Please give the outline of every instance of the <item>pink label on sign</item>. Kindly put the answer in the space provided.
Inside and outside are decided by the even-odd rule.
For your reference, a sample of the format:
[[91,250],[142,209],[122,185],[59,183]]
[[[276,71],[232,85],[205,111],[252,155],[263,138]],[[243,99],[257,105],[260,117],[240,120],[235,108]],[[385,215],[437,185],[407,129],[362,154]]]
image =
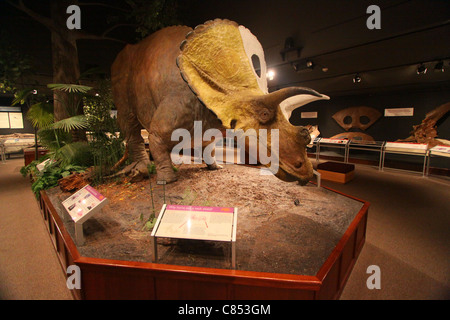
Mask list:
[[95,189],[88,185],[85,189],[95,197],[99,200],[101,201],[104,200],[104,196],[101,194]]
[[220,212],[225,213],[227,212],[232,213],[234,212],[234,208],[230,207],[211,207],[195,206],[175,205],[167,205],[166,210],[190,211],[205,212]]

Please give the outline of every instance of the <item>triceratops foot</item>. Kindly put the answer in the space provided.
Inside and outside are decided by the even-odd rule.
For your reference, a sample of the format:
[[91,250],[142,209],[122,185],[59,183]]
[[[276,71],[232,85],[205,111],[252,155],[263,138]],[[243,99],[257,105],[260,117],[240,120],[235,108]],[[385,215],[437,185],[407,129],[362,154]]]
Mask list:
[[177,174],[174,171],[172,167],[171,167],[167,169],[159,169],[159,171],[157,167],[157,181],[165,181],[167,184],[170,183],[174,182],[178,180]]
[[117,173],[109,177],[113,178],[121,176],[129,176],[133,182],[140,181],[149,176],[148,167],[149,164],[150,166],[150,161],[141,160],[141,161],[134,162],[127,166],[123,169]]
[[216,164],[218,163],[214,163],[210,165],[208,163],[207,168],[210,170],[216,170],[223,169],[223,166]]

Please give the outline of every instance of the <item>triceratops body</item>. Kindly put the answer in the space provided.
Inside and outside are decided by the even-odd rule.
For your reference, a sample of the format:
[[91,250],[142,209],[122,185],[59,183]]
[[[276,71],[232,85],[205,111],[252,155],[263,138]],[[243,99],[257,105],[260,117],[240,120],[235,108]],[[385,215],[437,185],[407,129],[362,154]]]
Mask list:
[[[229,129],[255,130],[266,129],[269,134],[267,148],[271,148],[270,129],[279,129],[279,146],[278,155],[280,167],[276,175],[283,180],[297,180],[304,184],[312,177],[312,166],[306,155],[306,146],[310,141],[309,131],[303,127],[295,127],[289,123],[288,119],[293,109],[311,101],[329,98],[310,89],[297,87],[286,88],[269,94],[267,89],[266,70],[262,47],[249,30],[229,20],[213,20],[193,29],[183,26],[168,27],[157,32],[135,45],[127,45],[117,58],[112,67],[112,82],[114,99],[118,112],[118,120],[128,145],[129,153],[134,162],[122,172],[131,172],[135,175],[146,175],[149,162],[140,130],[144,128],[148,131],[149,148],[155,162],[158,180],[164,180],[169,183],[176,180],[176,174],[173,170],[170,154],[177,141],[171,141],[172,133],[177,129],[187,129],[194,137],[194,121],[201,121],[203,132],[213,127],[220,130]],[[260,71],[254,69],[251,58],[256,55],[261,63]],[[217,164],[210,160],[208,166],[211,170],[218,168]],[[212,141],[206,141],[203,146],[209,145]]]

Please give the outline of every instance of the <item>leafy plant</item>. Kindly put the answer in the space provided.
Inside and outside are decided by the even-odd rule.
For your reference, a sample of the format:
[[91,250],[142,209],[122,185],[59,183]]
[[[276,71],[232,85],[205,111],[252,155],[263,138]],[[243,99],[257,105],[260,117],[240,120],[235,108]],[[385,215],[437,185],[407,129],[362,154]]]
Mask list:
[[56,90],[71,93],[81,94],[85,94],[89,92],[92,88],[93,87],[75,84],[48,84],[47,87],[53,90]]
[[[40,144],[49,150],[48,157],[52,160],[50,165],[40,172],[35,168],[39,161],[34,162],[28,166],[21,169],[22,174],[26,175],[32,173],[35,180],[32,186],[33,192],[38,196],[41,191],[56,186],[59,179],[72,173],[82,171],[89,167],[94,166],[94,182],[102,182],[103,178],[122,156],[125,149],[122,138],[115,133],[119,131],[116,119],[111,117],[111,110],[114,106],[112,100],[109,83],[101,81],[96,95],[90,95],[91,87],[75,84],[49,84],[48,87],[53,90],[67,93],[64,97],[68,114],[74,115],[54,123],[53,105],[47,102],[37,102],[30,107],[27,116],[38,131]],[[89,141],[74,141],[73,132],[78,131],[89,131]],[[30,97],[30,91],[23,91],[18,94],[16,98],[17,103],[21,103]],[[84,103],[84,114],[79,116],[77,109]]]
[[46,86],[55,92],[55,100],[63,105],[69,117],[79,116],[82,112],[82,105],[83,97],[87,96],[88,92],[93,89],[92,87],[76,84],[49,84]]
[[93,96],[87,96],[83,98],[84,106],[84,111],[88,124],[88,129],[89,145],[91,146],[94,160],[94,180],[98,183],[102,183],[105,176],[110,175],[113,167],[122,157],[125,151],[124,141],[120,134],[120,130],[116,118],[111,116],[111,112],[114,107],[111,91],[110,82],[105,80],[98,82],[96,89],[97,94]]
[[85,168],[80,166],[70,165],[64,166],[64,167],[56,165],[50,165],[45,167],[43,171],[36,174],[34,183],[33,183],[31,188],[36,197],[39,198],[41,190],[46,190],[58,186],[58,180],[71,174],[75,172],[81,173],[85,172]]
[[[82,130],[87,127],[88,123],[85,115],[75,115],[69,118],[54,122],[53,105],[47,102],[40,101],[32,105],[27,113],[27,117],[32,123],[35,128],[40,130],[37,133],[40,143],[50,151],[49,154],[55,162],[60,162],[64,166],[71,163],[76,165],[89,166],[89,159],[93,157],[87,150],[87,143],[76,143],[72,145],[73,141],[72,132],[76,130]],[[89,91],[91,87],[77,85],[63,84],[50,84],[47,86],[53,90],[57,90],[71,92],[67,95],[69,100],[68,110],[78,107],[79,102],[75,99],[74,94],[84,94]],[[32,94],[29,88],[16,93],[15,103],[23,103]]]
[[59,129],[67,132],[75,130],[83,129],[87,128],[88,124],[87,118],[83,115],[77,115],[69,118],[63,119],[57,122],[53,123],[54,124],[50,126],[52,127],[50,128],[58,130]]
[[39,172],[36,167],[41,161],[39,160],[34,160],[26,166],[24,166],[20,169],[20,173],[21,173],[23,177],[25,177],[30,174],[33,176],[34,176]]
[[79,141],[73,142],[71,131],[75,129],[81,129],[87,126],[87,119],[83,116],[74,116],[76,117],[67,118],[48,125],[38,131],[39,140],[41,144],[49,150],[49,154],[56,162],[60,162],[64,165],[71,163],[78,165],[88,166],[93,162],[88,160],[92,158],[92,154],[89,149],[87,142]]
[[76,165],[74,166],[89,167],[94,165],[93,152],[92,148],[87,142],[83,142],[75,142],[67,144],[60,148],[55,152],[55,158],[59,160],[61,166]]
[[26,116],[28,120],[32,123],[33,127],[38,128],[44,128],[49,126],[54,123],[53,104],[46,102],[39,102],[30,106]]
[[27,114],[27,118],[32,122],[34,128],[35,140],[35,159],[39,158],[38,157],[38,143],[37,132],[40,127],[44,127],[49,124],[53,122],[53,106],[47,102],[47,98],[45,94],[39,94],[35,89],[27,88],[14,92],[14,99],[12,103],[13,106],[19,104],[23,105],[23,104],[27,105],[29,110]]
[[16,91],[16,87],[22,76],[27,74],[32,73],[31,61],[30,57],[24,55],[12,44],[6,31],[2,30],[0,36],[1,41],[0,44],[0,93],[12,93]]

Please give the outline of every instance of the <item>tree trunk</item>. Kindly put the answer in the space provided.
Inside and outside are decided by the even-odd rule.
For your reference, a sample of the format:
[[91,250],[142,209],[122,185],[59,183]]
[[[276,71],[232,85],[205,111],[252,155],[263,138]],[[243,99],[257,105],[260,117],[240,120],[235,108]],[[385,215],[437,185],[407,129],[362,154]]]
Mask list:
[[[80,69],[76,38],[73,31],[68,29],[66,23],[68,16],[66,12],[68,6],[77,2],[73,0],[53,0],[51,3],[51,17],[57,29],[51,31],[52,52],[53,74],[53,83],[62,84],[77,84],[80,76]],[[75,103],[68,104],[68,94],[60,91],[54,91],[54,114],[55,122],[76,115],[83,114],[82,103],[78,103],[79,97],[75,96]],[[72,130],[72,135],[73,141],[87,141],[85,130]],[[78,106],[77,110],[68,110],[69,105],[74,105]]]
[[[53,0],[51,3],[51,14],[52,20],[56,27],[56,30],[51,30],[52,51],[53,73],[53,82],[61,84],[74,84],[78,81],[80,74],[79,60],[76,39],[72,34],[72,31],[67,28],[66,23],[68,16],[66,12],[68,6],[73,4],[74,0]],[[66,107],[68,99],[67,94],[55,91],[54,96],[54,110],[55,122],[66,118],[70,115]],[[80,110],[76,110],[79,115]]]

